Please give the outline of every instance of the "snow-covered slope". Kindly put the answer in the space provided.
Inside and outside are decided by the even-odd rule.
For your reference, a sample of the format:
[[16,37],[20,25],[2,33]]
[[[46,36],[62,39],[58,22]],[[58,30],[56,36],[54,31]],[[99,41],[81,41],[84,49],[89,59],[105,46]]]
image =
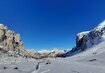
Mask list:
[[89,31],[78,33],[76,37],[76,47],[72,49],[72,50],[65,54],[65,56],[70,56],[78,53],[87,49],[87,48],[91,48],[91,47],[100,43],[104,41],[105,41],[105,21],[103,21],[103,22],[98,25],[98,26],[93,29]]
[[48,59],[52,62],[50,63],[52,64],[46,65],[41,64],[39,69],[38,73],[105,73],[105,57],[104,59],[105,55],[105,42],[103,42],[99,43],[99,44],[87,49],[87,50],[84,51],[80,53],[73,56],[62,59],[63,58],[55,59]]

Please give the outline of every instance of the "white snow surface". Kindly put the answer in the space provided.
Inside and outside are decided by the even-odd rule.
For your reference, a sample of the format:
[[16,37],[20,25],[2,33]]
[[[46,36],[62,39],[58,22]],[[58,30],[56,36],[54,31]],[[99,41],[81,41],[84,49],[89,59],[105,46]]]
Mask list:
[[105,20],[99,24],[94,30],[99,30],[105,28]]

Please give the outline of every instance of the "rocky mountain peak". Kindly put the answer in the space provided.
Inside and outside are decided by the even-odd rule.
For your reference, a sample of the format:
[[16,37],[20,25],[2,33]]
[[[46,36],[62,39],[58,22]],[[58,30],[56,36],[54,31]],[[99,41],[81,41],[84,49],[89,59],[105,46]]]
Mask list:
[[24,47],[22,41],[21,43],[20,34],[16,34],[15,32],[8,29],[7,28],[7,27],[2,24],[0,24],[0,46],[3,46],[1,47],[3,48],[0,47],[1,50],[2,48],[4,50],[9,52],[10,51],[15,53],[22,54],[22,51],[24,51]]

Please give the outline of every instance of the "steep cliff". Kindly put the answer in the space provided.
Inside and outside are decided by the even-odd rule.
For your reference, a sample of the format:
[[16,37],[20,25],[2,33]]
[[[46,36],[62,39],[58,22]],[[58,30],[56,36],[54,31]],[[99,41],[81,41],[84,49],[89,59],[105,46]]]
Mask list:
[[8,52],[18,54],[22,54],[24,51],[24,47],[22,42],[20,38],[20,35],[15,33],[15,32],[10,30],[5,26],[2,24],[0,24],[0,45],[1,47],[0,48]]

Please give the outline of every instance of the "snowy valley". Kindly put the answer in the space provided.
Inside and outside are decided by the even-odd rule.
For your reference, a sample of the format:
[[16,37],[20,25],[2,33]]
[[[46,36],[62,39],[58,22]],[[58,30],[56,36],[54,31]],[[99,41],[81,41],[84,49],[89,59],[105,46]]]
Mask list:
[[[14,45],[11,44],[13,49],[8,48],[8,46],[6,46],[6,49],[1,47],[0,58],[0,73],[105,73],[105,21],[104,21],[98,25],[98,26],[93,29],[89,31],[78,33],[76,37],[76,47],[75,47],[69,51],[54,50],[50,51],[41,51],[37,53],[35,52],[30,51],[26,51],[23,47],[19,37],[14,37],[17,39],[14,39]],[[4,37],[5,33],[1,35],[0,34],[1,42],[1,46],[5,47],[4,44],[6,45],[6,43],[9,44],[8,42],[11,42],[13,38],[10,40],[6,38],[3,41],[1,37]],[[9,32],[6,27],[5,28],[4,30]],[[13,35],[12,37],[16,36],[17,35]],[[14,47],[16,47],[15,50],[14,49],[13,51]],[[1,26],[5,27],[3,25],[0,25]],[[41,58],[38,57],[41,55]],[[0,33],[2,31],[1,29]],[[8,38],[10,38],[9,35]],[[18,47],[22,46],[21,47],[21,48]],[[17,44],[18,42],[18,46]],[[20,49],[22,50],[19,50]]]

